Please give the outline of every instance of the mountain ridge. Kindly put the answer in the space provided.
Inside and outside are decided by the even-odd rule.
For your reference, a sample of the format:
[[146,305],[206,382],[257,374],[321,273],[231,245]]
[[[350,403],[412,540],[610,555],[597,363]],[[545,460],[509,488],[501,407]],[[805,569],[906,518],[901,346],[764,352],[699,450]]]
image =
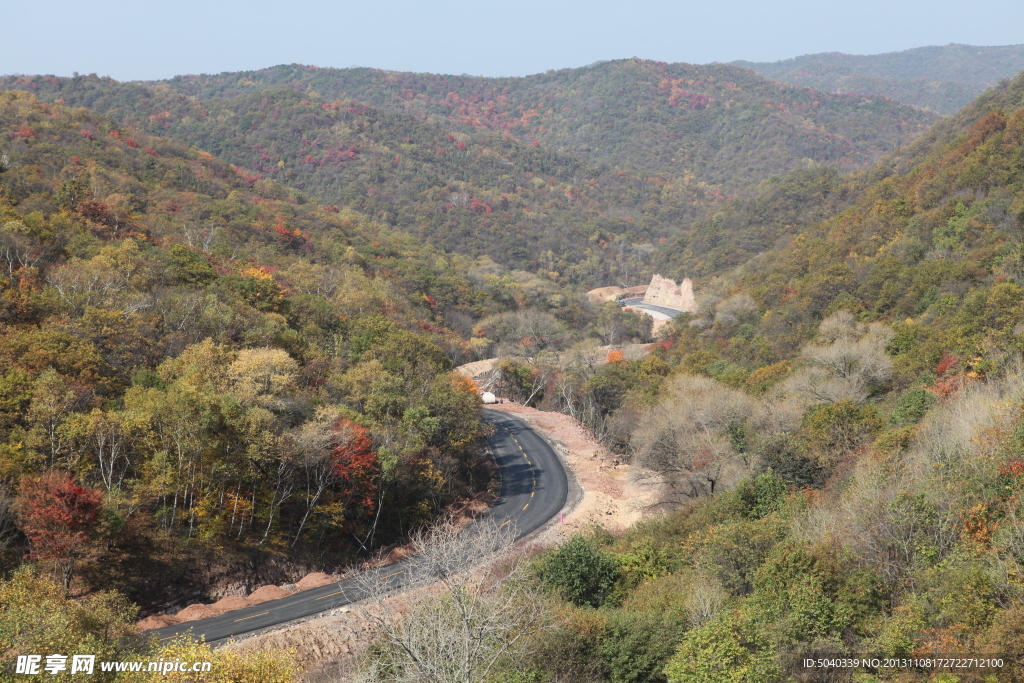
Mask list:
[[327,204],[347,205],[446,249],[496,257],[507,265],[590,286],[649,279],[652,244],[699,220],[717,203],[773,175],[820,164],[848,170],[864,167],[923,133],[937,117],[878,97],[825,96],[762,78],[747,70],[723,65],[698,67],[632,59],[517,79],[493,79],[406,74],[369,69],[338,70],[291,66],[210,77],[185,77],[146,85],[99,78],[5,77],[0,88],[28,90],[47,101],[86,106],[150,133],[175,137],[262,175],[302,189]]
[[[730,134],[711,124],[711,114],[743,115],[760,123],[734,138],[744,145],[743,154],[755,153],[743,136],[763,137],[765,126],[800,127],[812,143],[800,143],[801,156],[775,149],[772,154],[785,154],[789,170],[807,157],[815,162],[859,166],[915,136],[913,130],[872,131],[859,127],[863,107],[872,108],[874,114],[888,113],[913,125],[929,125],[936,119],[874,97],[864,101],[841,96],[822,95],[821,100],[802,87],[794,90],[728,65],[672,64],[634,58],[609,61],[581,68],[561,69],[525,77],[495,78],[432,75],[367,69],[325,69],[283,65],[259,71],[215,76],[181,77],[160,82],[180,93],[202,99],[216,95],[231,97],[269,83],[315,92],[324,97],[345,97],[381,107],[400,109],[422,117],[447,119],[464,130],[501,130],[529,143],[538,142],[606,163],[613,156],[620,167],[652,173],[677,173],[686,167],[708,183],[736,184],[715,164],[717,140]],[[701,148],[686,140],[697,133],[715,138],[712,148]],[[830,136],[842,135],[841,126],[852,126],[855,133],[840,148]],[[642,139],[651,143],[645,157],[630,159]],[[606,130],[624,127],[633,118],[640,131]],[[737,167],[729,176],[747,175]],[[738,122],[726,120],[726,128],[735,128]]]
[[740,60],[728,63],[749,68],[768,77],[792,84],[835,92],[856,92],[883,95],[911,105],[931,109],[945,115],[953,114],[988,88],[1024,69],[1024,45],[992,46],[974,46],[954,43],[944,46],[928,46],[873,55],[855,55],[836,52],[811,54],[773,62],[755,62]]

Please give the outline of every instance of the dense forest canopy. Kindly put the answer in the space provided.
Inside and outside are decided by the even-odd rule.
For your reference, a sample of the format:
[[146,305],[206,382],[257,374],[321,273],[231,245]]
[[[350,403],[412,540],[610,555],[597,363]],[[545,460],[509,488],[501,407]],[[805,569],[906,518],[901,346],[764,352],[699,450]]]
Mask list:
[[686,169],[706,182],[723,185],[729,192],[776,172],[798,168],[808,160],[851,168],[861,166],[909,141],[935,120],[934,116],[879,97],[839,96],[785,86],[742,69],[726,65],[694,65],[629,59],[517,78],[492,78],[402,73],[368,69],[321,69],[296,65],[217,76],[182,76],[159,84],[191,97],[231,97],[278,85],[327,97],[343,97],[453,125],[464,131],[495,130],[619,168],[673,176]]

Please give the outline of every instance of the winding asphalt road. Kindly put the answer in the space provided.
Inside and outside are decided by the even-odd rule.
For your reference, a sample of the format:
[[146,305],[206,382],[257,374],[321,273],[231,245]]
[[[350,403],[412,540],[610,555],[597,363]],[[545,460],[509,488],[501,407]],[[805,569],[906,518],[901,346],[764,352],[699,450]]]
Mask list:
[[[489,440],[490,450],[500,470],[501,494],[498,500],[480,519],[492,518],[501,525],[515,524],[517,540],[542,526],[564,507],[568,494],[568,482],[566,473],[557,456],[545,440],[520,420],[500,411],[486,409],[483,418],[495,426],[495,433]],[[145,635],[154,635],[161,640],[167,640],[190,631],[200,640],[213,641],[268,627],[328,610],[363,599],[365,595],[357,580],[349,579],[206,619],[191,621],[150,631]],[[403,587],[404,561],[399,561],[375,571],[395,589]]]
[[645,309],[661,313],[673,318],[683,313],[683,311],[668,307],[651,304],[647,304],[643,303],[643,298],[629,298],[620,300],[620,302],[634,308]]

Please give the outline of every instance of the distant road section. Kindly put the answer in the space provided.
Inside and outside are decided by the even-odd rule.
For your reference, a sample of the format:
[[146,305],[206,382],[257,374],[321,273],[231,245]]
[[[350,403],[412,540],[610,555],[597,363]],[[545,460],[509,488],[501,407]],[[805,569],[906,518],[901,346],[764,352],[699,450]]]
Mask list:
[[683,313],[684,311],[668,307],[643,303],[643,298],[630,298],[620,300],[621,303],[632,308],[640,309],[662,314],[670,318],[674,318]]
[[[501,497],[482,517],[494,519],[501,525],[515,524],[516,540],[541,527],[564,507],[568,494],[567,475],[557,455],[544,439],[518,418],[496,410],[486,409],[483,418],[495,427],[495,433],[487,443],[499,468],[501,480]],[[212,641],[257,630],[321,612],[365,598],[357,580],[348,579],[343,581],[206,619],[187,622],[146,632],[163,641],[191,631],[201,641]],[[404,561],[400,561],[375,570],[383,581],[387,581],[394,590],[403,587]]]

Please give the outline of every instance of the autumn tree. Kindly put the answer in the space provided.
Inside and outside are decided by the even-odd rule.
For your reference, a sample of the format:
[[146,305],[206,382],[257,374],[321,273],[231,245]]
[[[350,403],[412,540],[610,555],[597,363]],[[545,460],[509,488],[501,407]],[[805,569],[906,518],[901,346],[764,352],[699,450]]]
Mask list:
[[88,454],[97,468],[104,487],[108,493],[120,489],[132,467],[132,437],[136,427],[132,422],[132,416],[123,412],[96,409],[88,413],[75,413],[68,419],[64,430],[74,442],[75,447]]
[[257,405],[270,409],[279,409],[283,407],[287,396],[295,391],[295,380],[298,364],[285,350],[271,348],[245,349],[238,353],[238,357],[228,368],[228,377],[231,387],[229,391],[245,405]]
[[335,485],[341,487],[339,512],[343,518],[346,513],[355,516],[361,510],[372,510],[375,504],[373,493],[373,481],[376,470],[376,459],[367,429],[340,415],[337,409],[321,408],[314,419],[306,423],[289,438],[296,454],[298,469],[302,472],[304,513],[291,546],[298,542],[313,512]]
[[507,394],[513,397],[526,405],[536,405],[544,395],[545,391],[549,389],[556,375],[557,369],[548,362],[524,363],[510,360],[500,362],[499,367],[500,375],[502,382],[501,386],[507,387]]
[[[95,654],[97,660],[119,660],[142,654],[143,642],[134,636],[138,608],[122,595],[106,591],[95,592],[79,600],[73,600],[62,593],[60,586],[47,577],[37,574],[30,565],[24,564],[0,582],[0,650],[6,659],[4,680],[12,680],[13,654]],[[40,679],[71,682],[84,676],[70,674],[71,660],[69,656],[67,670],[54,675],[44,674]],[[96,665],[95,674],[86,678],[109,683],[115,680],[115,675],[101,673]]]
[[885,348],[894,335],[889,328],[879,323],[859,324],[849,311],[841,310],[821,322],[816,340],[802,349],[805,365],[793,374],[784,385],[787,390],[812,402],[833,402],[847,399],[862,402],[892,376],[893,364]]
[[192,682],[198,680],[193,672],[146,671],[146,660],[212,662],[211,672],[200,674],[202,680],[217,683],[295,683],[298,679],[298,665],[292,653],[284,650],[256,653],[213,648],[186,637],[155,644],[137,636],[135,623],[139,609],[121,594],[108,591],[95,592],[80,600],[73,600],[61,594],[59,587],[50,580],[35,574],[30,566],[24,565],[0,582],[0,650],[9,661],[13,654],[68,654],[66,670],[43,674],[38,678],[60,682],[73,682],[83,677],[103,683],[126,680],[122,674],[101,671],[97,663],[91,675],[72,671],[72,654],[93,654],[97,661],[144,661],[141,673],[129,674],[129,680]]
[[202,497],[209,483],[208,477],[210,473],[204,458],[219,444],[219,437],[226,432],[224,421],[226,411],[234,406],[221,401],[221,397],[189,387],[184,381],[178,381],[163,391],[156,389],[129,392],[125,400],[129,408],[145,426],[144,444],[150,458],[144,466],[163,526],[168,532],[173,531],[178,523],[187,517],[190,535],[196,522],[196,504]]
[[35,380],[27,417],[34,428],[32,434],[36,447],[46,454],[48,467],[56,467],[60,458],[65,454],[68,445],[63,426],[76,409],[82,407],[88,393],[81,383],[77,383],[49,368]]
[[38,477],[26,477],[22,479],[15,507],[23,531],[28,538],[31,546],[30,558],[37,561],[51,563],[62,581],[65,593],[69,592],[75,565],[85,554],[85,546],[98,519],[101,505],[101,493],[97,490],[84,488],[78,484],[72,476],[64,472],[52,471]]
[[45,241],[44,236],[33,230],[20,220],[10,220],[0,224],[0,267],[10,281],[15,281],[15,274],[22,269],[34,268],[40,265],[53,251],[53,246]]
[[[344,525],[351,534],[356,527],[355,521],[361,516],[374,513],[380,504],[375,495],[378,486],[376,481],[379,470],[378,458],[368,429],[346,418],[341,418],[333,426],[334,437],[331,458],[333,465],[332,475],[340,480],[342,491],[340,499]],[[368,535],[372,544],[373,527]]]
[[211,671],[198,674],[188,671],[147,671],[133,676],[134,680],[144,683],[193,683],[200,680],[212,683],[299,683],[302,679],[301,675],[302,663],[298,660],[294,651],[288,649],[244,650],[232,648],[217,648],[207,643],[201,643],[186,637],[166,641],[146,653],[151,660],[201,662],[211,662]]
[[4,489],[0,488],[0,552],[2,552],[16,540],[18,534],[17,523],[17,516],[14,507],[14,498]]
[[551,314],[531,308],[526,310],[497,314],[484,319],[479,326],[484,335],[496,343],[494,353],[499,356],[523,357],[531,359],[544,350],[560,348],[567,340],[565,325]]
[[668,475],[679,493],[687,498],[713,494],[724,484],[737,481],[751,469],[750,454],[746,451],[743,437],[749,420],[754,416],[755,402],[743,393],[709,378],[695,375],[680,375],[669,385],[667,393],[632,433],[630,443],[638,464]]
[[653,322],[652,318],[640,312],[626,311],[617,302],[606,302],[600,305],[594,326],[594,330],[600,335],[605,344],[612,346],[626,342],[633,338],[637,338],[644,342],[650,338]]
[[605,344],[614,345],[620,343],[626,332],[627,327],[626,314],[616,302],[606,302],[601,305],[595,326],[595,330],[600,334]]

